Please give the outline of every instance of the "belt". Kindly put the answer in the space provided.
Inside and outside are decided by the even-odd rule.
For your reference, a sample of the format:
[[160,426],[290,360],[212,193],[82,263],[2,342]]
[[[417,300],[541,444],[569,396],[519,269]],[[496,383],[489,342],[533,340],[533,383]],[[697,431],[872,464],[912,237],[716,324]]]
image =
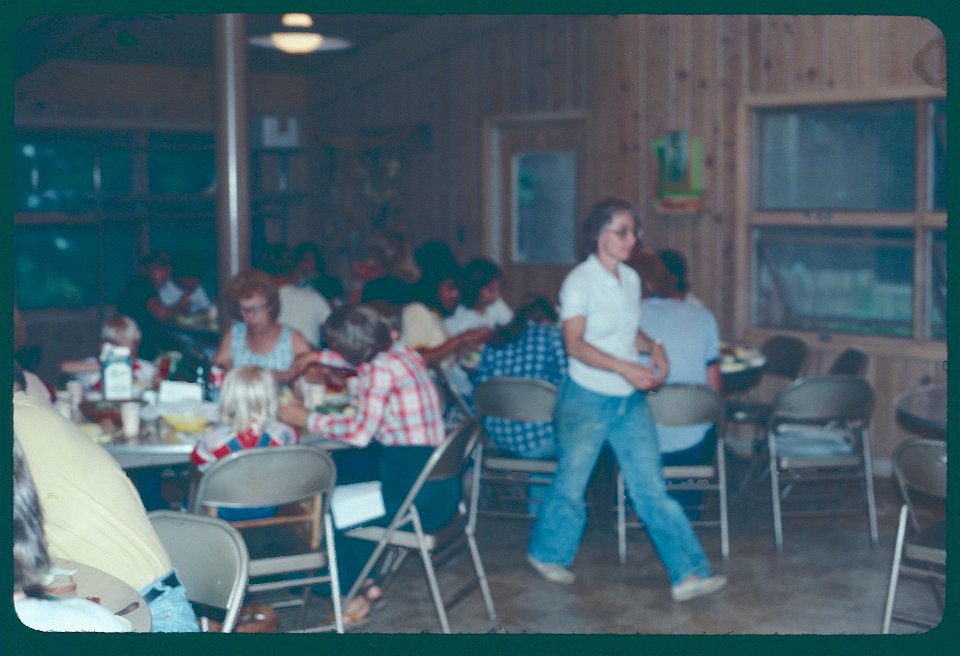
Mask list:
[[166,591],[165,588],[174,588],[179,587],[182,585],[174,570],[160,581],[161,587],[155,586],[142,595],[147,605],[157,598]]

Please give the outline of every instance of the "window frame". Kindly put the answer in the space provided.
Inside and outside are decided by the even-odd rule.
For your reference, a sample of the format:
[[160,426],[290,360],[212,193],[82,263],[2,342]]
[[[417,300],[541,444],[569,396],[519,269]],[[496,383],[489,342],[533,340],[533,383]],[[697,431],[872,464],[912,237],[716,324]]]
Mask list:
[[[751,341],[760,341],[778,332],[827,341],[839,347],[856,344],[882,352],[902,353],[905,347],[913,354],[941,358],[946,349],[945,340],[928,337],[926,278],[930,263],[928,243],[931,230],[947,230],[947,211],[928,209],[929,169],[928,142],[930,111],[922,111],[932,103],[947,99],[944,90],[924,86],[895,89],[836,91],[795,94],[768,94],[744,96],[738,105],[737,125],[738,129],[737,160],[748,164],[738,170],[737,181],[736,281],[735,322],[738,334]],[[888,229],[909,229],[914,233],[913,308],[912,338],[878,336],[864,333],[824,333],[804,329],[759,327],[752,324],[753,288],[757,265],[752,247],[754,228],[765,226],[819,227],[830,226]],[[914,101],[917,109],[915,156],[917,168],[914,211],[845,211],[819,212],[758,210],[759,161],[757,143],[759,136],[759,112],[765,109],[904,101]]]
[[[64,137],[73,146],[88,147],[94,156],[93,175],[95,179],[92,207],[76,212],[55,210],[19,211],[14,212],[14,228],[42,226],[85,226],[96,232],[97,254],[97,287],[91,304],[74,307],[48,306],[34,309],[30,312],[56,310],[85,311],[113,304],[107,293],[106,269],[102,255],[106,247],[104,235],[109,226],[124,224],[132,226],[139,232],[137,258],[153,249],[150,242],[151,225],[162,225],[166,222],[194,221],[209,222],[214,229],[216,220],[215,199],[202,193],[150,193],[149,158],[151,152],[214,150],[212,131],[200,128],[146,127],[119,129],[78,126],[15,126],[14,144],[22,140]],[[98,183],[101,152],[119,149],[129,150],[131,156],[129,192],[115,193],[103,191]],[[176,135],[191,134],[198,143],[176,143]],[[172,135],[174,142],[151,143],[153,135]],[[209,134],[209,143],[200,143]]]

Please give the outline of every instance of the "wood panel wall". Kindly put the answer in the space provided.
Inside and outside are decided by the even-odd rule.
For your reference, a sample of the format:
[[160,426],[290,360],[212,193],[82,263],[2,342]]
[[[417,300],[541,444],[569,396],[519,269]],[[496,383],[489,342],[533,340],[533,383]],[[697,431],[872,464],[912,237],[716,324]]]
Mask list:
[[[409,205],[414,216],[409,235],[415,244],[433,237],[448,240],[463,260],[482,253],[482,123],[484,118],[556,111],[586,111],[589,143],[586,204],[610,194],[625,197],[644,209],[647,247],[680,249],[689,258],[692,289],[715,310],[723,337],[732,340],[755,337],[737,334],[733,300],[736,296],[737,179],[746,163],[737,160],[737,107],[743,96],[765,94],[870,92],[924,85],[913,70],[913,55],[940,31],[925,18],[884,16],[621,15],[617,16],[516,16],[445,51],[393,70],[384,62],[382,75],[336,93],[324,89],[310,120],[319,129],[346,133],[378,125],[429,122],[433,129],[433,150],[417,155]],[[659,216],[652,213],[650,140],[669,130],[685,130],[704,141],[705,210],[698,215]],[[945,382],[945,346],[905,355],[898,345],[866,344],[874,359],[869,377],[876,390],[875,454],[886,459],[904,434],[896,425],[892,400],[901,391],[929,382]],[[811,337],[812,371],[824,370],[843,344],[818,342]]]

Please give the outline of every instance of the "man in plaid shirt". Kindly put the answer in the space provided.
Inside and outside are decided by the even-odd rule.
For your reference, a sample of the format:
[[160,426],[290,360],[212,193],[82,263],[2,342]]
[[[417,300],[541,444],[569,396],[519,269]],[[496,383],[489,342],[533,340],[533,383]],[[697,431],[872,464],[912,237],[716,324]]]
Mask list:
[[[373,438],[385,446],[436,446],[445,439],[442,408],[438,395],[420,355],[399,342],[395,342],[368,361],[360,363],[357,368],[356,414],[310,412],[302,423],[309,432],[320,434],[331,439],[343,441],[357,447],[365,447]],[[352,364],[337,352],[325,350],[309,354],[310,361],[327,367],[340,368],[353,368]]]
[[[368,306],[343,306],[333,312],[324,327],[324,335],[331,349],[297,356],[295,367],[301,371],[313,364],[334,368],[355,368],[358,381],[353,401],[357,405],[355,414],[343,413],[326,415],[310,411],[297,402],[281,405],[279,415],[288,423],[358,447],[364,446],[375,440],[381,444],[378,466],[386,516],[370,523],[386,525],[390,521],[436,446],[446,439],[440,399],[420,355],[396,341],[389,325],[377,311]],[[448,480],[426,482],[417,498],[417,507],[424,530],[429,532],[445,525],[457,510],[462,493],[461,482],[455,477]],[[345,538],[337,531],[336,542],[342,589],[349,589],[375,547],[373,543]],[[343,611],[348,624],[364,618],[370,611],[362,598]],[[365,599],[373,601],[369,590]]]
[[[558,387],[566,374],[567,359],[560,330],[555,324],[557,313],[545,298],[538,296],[519,309],[512,322],[496,332],[482,352],[481,361],[473,377],[474,384],[478,385],[488,379],[499,376],[542,379]],[[552,458],[555,454],[555,442],[552,422],[533,422],[509,420],[487,416],[484,420],[486,432],[497,447],[513,456],[524,458]]]

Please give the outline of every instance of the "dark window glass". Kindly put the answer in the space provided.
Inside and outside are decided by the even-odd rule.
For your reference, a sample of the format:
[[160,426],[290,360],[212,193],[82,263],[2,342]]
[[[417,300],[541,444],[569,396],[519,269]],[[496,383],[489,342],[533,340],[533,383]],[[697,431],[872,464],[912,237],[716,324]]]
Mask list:
[[764,210],[882,210],[905,211],[914,209],[916,165],[915,146],[915,102],[897,102],[847,105],[766,109],[759,112],[759,188],[758,206]]
[[930,169],[931,173],[929,177],[929,209],[942,211],[946,211],[947,201],[947,146],[946,142],[947,134],[947,117],[945,100],[931,103],[930,110],[930,133],[928,137]]
[[913,232],[909,230],[883,230],[859,228],[795,228],[763,227],[754,230],[755,263],[753,285],[753,320],[756,325],[776,328],[858,333],[896,337],[912,337],[913,303]]
[[926,294],[927,314],[929,320],[927,330],[929,337],[936,339],[946,339],[947,293],[947,235],[945,230],[930,232],[928,239],[929,246],[928,259],[929,263]]
[[14,235],[14,246],[16,297],[19,308],[25,310],[51,307],[80,308],[98,304],[98,285],[97,232],[94,226],[45,225],[41,226],[19,226]]
[[150,138],[151,148],[148,154],[149,192],[156,194],[194,194],[209,191],[212,195],[215,182],[215,158],[212,137],[209,133],[151,133]]

